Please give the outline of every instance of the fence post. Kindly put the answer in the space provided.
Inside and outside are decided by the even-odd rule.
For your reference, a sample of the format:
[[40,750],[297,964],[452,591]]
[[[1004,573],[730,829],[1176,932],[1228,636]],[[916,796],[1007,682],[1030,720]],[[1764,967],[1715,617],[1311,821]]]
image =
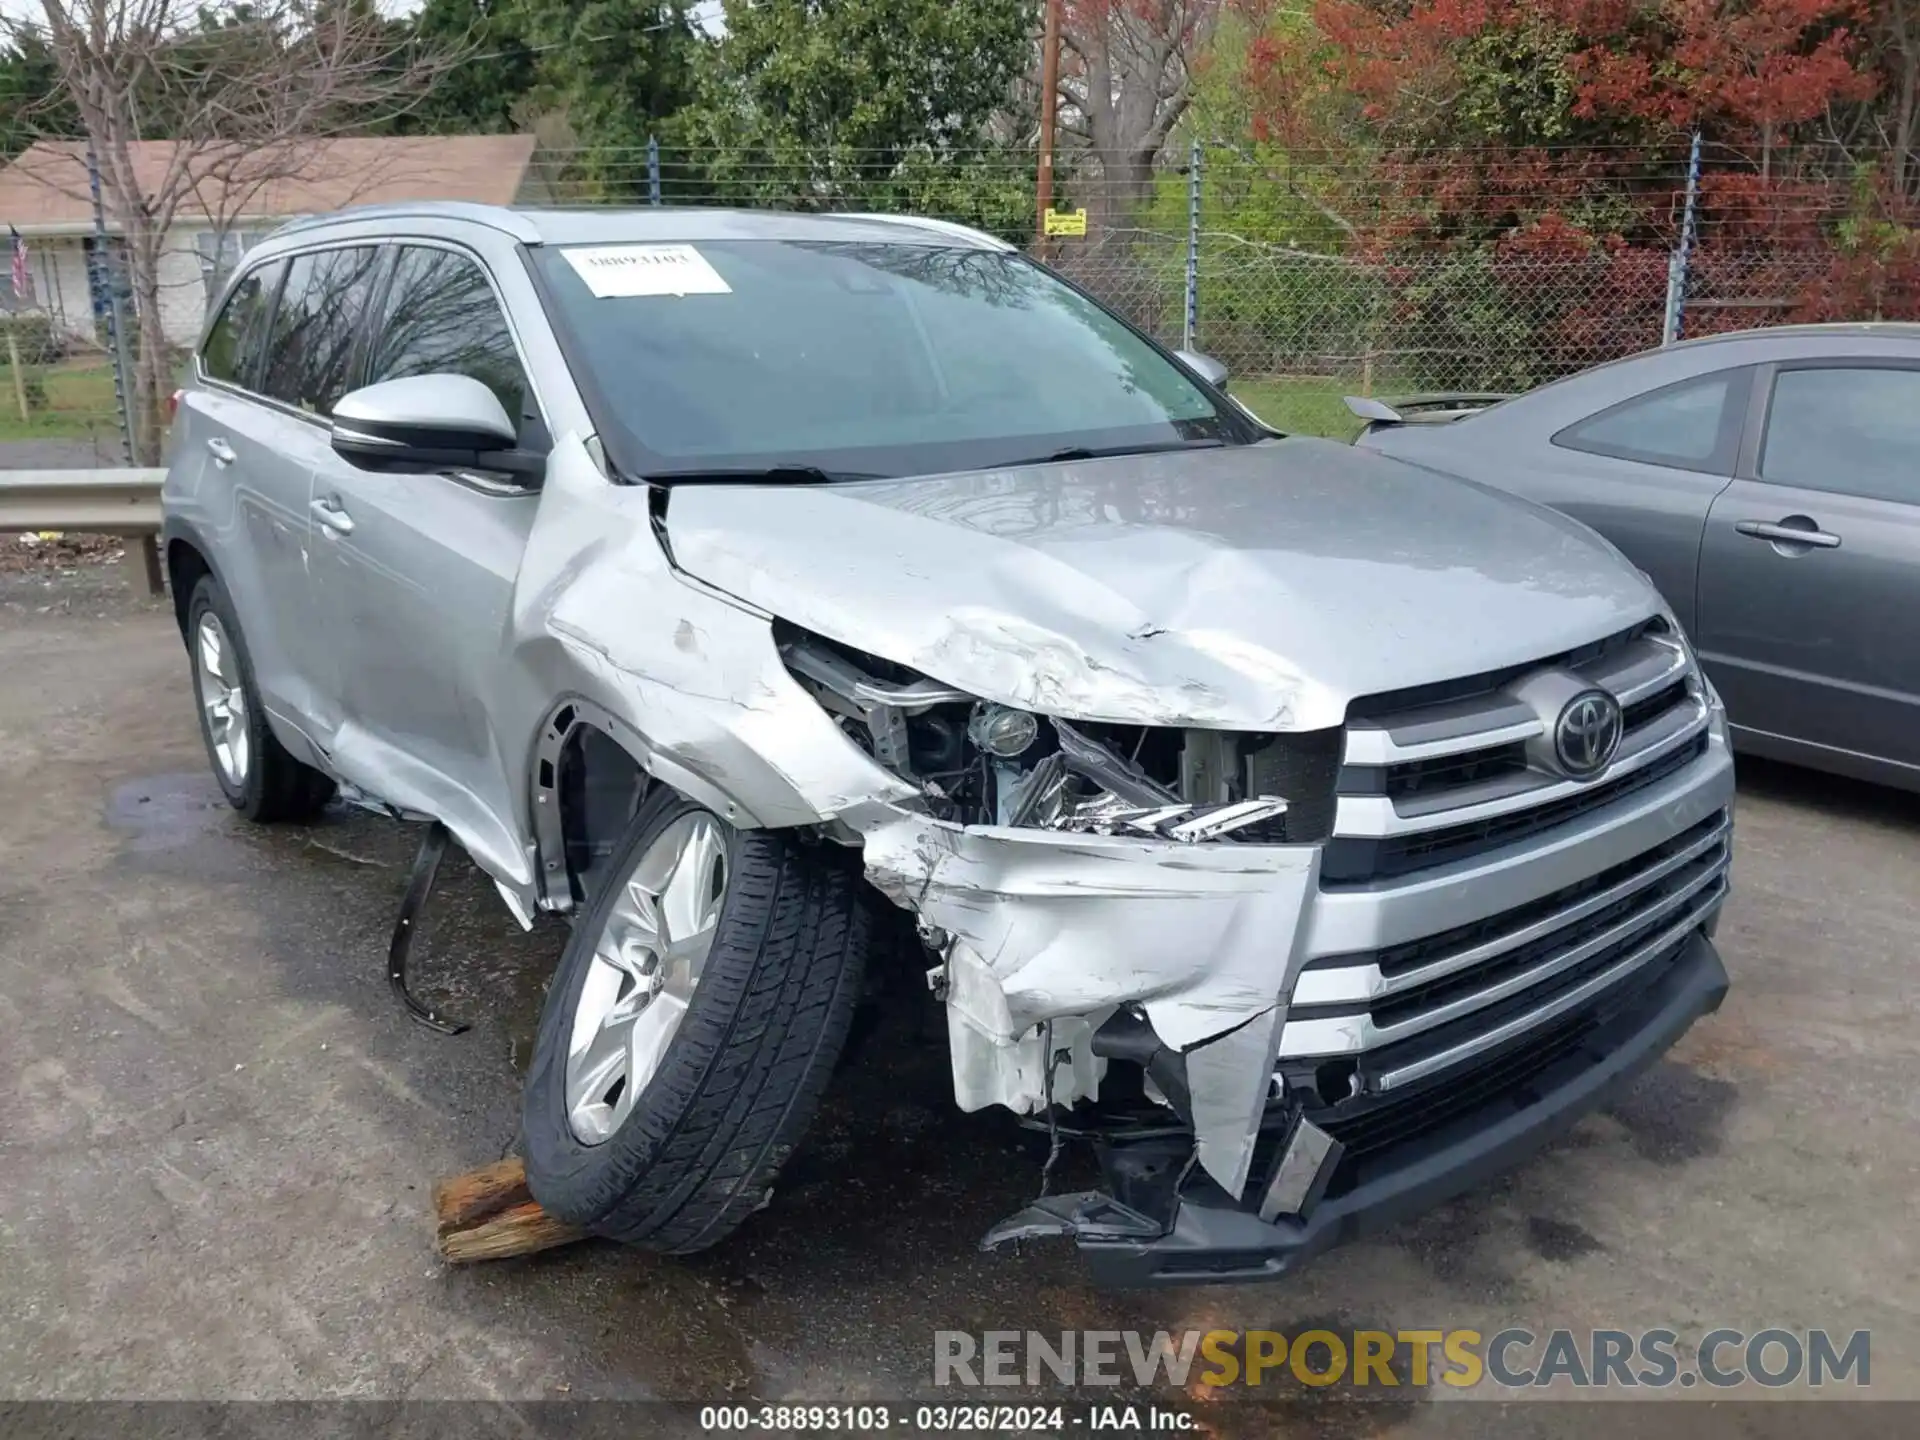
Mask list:
[[661,181],[658,138],[650,134],[647,149],[648,180],[650,204],[656,208],[662,205]]
[[87,159],[94,225],[95,248],[92,280],[105,302],[103,307],[113,359],[116,397],[122,436],[124,460],[130,465],[134,462],[136,441],[132,386],[125,340],[125,327],[120,305],[119,289],[111,263],[97,154],[89,141]]
[[1692,137],[1680,236],[1675,250],[1670,258],[1668,284],[1662,338],[1662,346],[1675,344],[1681,337],[1690,258],[1696,220],[1698,188],[1701,157],[1701,133],[1697,129]]
[[1184,296],[1183,349],[1194,350],[1196,338],[1198,297],[1198,268],[1201,210],[1203,152],[1199,137],[1191,140],[1189,166],[1189,208]]
[[12,381],[21,421],[26,423],[31,417],[14,326],[9,325],[7,329],[6,342]]

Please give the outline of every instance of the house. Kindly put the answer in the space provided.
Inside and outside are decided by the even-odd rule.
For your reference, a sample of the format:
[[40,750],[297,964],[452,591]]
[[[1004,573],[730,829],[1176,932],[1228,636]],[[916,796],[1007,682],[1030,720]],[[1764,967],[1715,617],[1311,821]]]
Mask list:
[[[536,203],[543,198],[531,167],[536,141],[532,135],[327,138],[280,151],[267,162],[254,155],[193,156],[197,180],[177,213],[160,265],[160,318],[169,344],[188,347],[198,338],[210,299],[250,244],[287,219],[359,205],[412,200],[463,200],[497,204]],[[6,309],[44,311],[68,334],[99,340],[101,299],[90,292],[90,256],[96,244],[85,143],[42,140],[0,170],[0,225],[15,229],[29,248],[30,295],[18,298],[0,277],[0,297]],[[133,146],[133,166],[144,193],[153,194],[180,157],[172,141],[142,141]],[[117,225],[108,217],[109,247]]]

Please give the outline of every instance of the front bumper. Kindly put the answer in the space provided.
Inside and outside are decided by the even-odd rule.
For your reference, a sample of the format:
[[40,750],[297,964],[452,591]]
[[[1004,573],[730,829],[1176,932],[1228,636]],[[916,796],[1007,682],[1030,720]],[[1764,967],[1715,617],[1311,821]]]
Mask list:
[[1560,1135],[1651,1065],[1701,1016],[1717,1010],[1730,983],[1722,962],[1705,934],[1694,934],[1656,981],[1580,1036],[1578,1043],[1517,1084],[1369,1159],[1355,1184],[1320,1201],[1307,1216],[1262,1223],[1249,1202],[1238,1204],[1210,1180],[1198,1179],[1182,1194],[1172,1230],[1152,1240],[1099,1240],[1080,1237],[1079,1246],[1097,1283],[1117,1287],[1247,1282],[1276,1278],[1325,1250],[1409,1218],[1513,1166]]

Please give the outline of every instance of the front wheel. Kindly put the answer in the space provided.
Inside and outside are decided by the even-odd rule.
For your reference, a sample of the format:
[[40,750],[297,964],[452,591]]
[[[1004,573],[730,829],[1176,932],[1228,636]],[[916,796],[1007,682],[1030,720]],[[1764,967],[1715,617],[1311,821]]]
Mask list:
[[683,1254],[717,1244],[767,1201],[773,1179],[802,1138],[830,1076],[860,996],[870,931],[854,868],[846,856],[778,832],[740,831],[662,785],[641,806],[601,889],[578,920],[548,994],[525,1093],[524,1126],[529,1189],[550,1213],[593,1232],[652,1250]]

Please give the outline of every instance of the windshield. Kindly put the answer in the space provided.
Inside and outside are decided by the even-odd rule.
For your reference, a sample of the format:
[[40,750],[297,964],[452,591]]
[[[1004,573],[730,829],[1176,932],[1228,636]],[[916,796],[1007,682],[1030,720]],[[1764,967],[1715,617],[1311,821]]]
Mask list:
[[648,479],[778,469],[777,479],[934,473],[1049,458],[1063,451],[1106,453],[1249,441],[1258,437],[1249,423],[1211,397],[1186,371],[1102,308],[1015,253],[903,244],[733,240],[534,249],[532,253],[603,439],[621,471]]

